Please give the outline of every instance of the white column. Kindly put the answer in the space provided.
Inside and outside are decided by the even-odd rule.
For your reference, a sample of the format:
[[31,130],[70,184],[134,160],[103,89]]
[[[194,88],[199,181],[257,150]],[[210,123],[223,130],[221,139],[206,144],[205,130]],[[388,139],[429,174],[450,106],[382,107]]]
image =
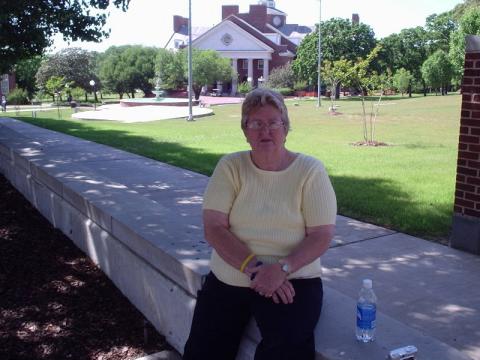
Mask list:
[[232,58],[232,67],[235,73],[232,78],[232,85],[231,94],[232,96],[236,95],[237,91],[238,79],[238,67],[237,62],[238,64],[238,59],[234,58],[233,60]]
[[267,59],[263,59],[263,77],[265,82],[268,81],[269,73],[269,60]]
[[250,80],[250,85],[253,86],[253,59],[249,58],[248,61],[248,75],[247,75]]

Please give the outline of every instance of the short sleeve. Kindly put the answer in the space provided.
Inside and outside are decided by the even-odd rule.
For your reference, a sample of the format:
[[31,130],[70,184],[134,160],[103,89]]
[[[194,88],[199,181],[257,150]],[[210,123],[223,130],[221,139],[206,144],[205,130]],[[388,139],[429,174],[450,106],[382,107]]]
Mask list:
[[205,192],[204,195],[203,209],[216,210],[224,213],[229,214],[237,193],[235,165],[224,156],[218,163],[210,179]]
[[320,163],[311,169],[305,182],[302,193],[302,211],[305,221],[307,227],[334,224],[336,221],[337,205],[335,193],[327,173],[322,164]]

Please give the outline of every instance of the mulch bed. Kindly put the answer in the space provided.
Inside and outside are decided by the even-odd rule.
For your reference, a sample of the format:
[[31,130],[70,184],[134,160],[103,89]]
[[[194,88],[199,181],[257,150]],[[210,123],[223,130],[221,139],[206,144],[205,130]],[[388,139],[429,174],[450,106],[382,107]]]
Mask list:
[[23,196],[15,190],[5,178],[0,175],[0,360],[62,359],[129,360],[164,350],[172,350],[168,344],[145,319],[102,272],[66,237],[37,212]]

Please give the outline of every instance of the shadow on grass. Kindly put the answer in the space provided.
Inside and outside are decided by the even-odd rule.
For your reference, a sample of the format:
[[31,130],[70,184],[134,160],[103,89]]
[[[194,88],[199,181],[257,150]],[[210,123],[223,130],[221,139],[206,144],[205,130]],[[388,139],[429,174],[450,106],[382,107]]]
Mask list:
[[[434,204],[426,205],[417,201],[409,194],[404,191],[394,182],[380,178],[372,179],[331,176],[337,195],[340,214],[410,234],[427,238],[445,243],[450,230],[453,204]],[[19,117],[18,119],[32,124],[117,148],[186,169],[210,176],[217,162],[223,154],[213,154],[172,142],[161,142],[145,136],[133,135],[126,131],[113,129],[105,130],[99,130],[85,123],[45,118],[35,119],[27,117]],[[410,144],[414,147],[420,147],[420,144]]]
[[330,175],[337,197],[339,214],[392,229],[398,231],[440,242],[446,244],[450,229],[453,212],[453,204],[431,204],[427,206],[415,200],[411,195],[404,191],[393,181],[380,178],[361,178]]
[[401,146],[407,149],[415,150],[416,149],[424,149],[443,148],[447,148],[447,146],[443,144],[434,144],[414,143],[407,143],[405,144],[401,144]]
[[[403,96],[383,96],[381,101],[393,101],[406,100],[418,98],[424,98],[423,94],[412,94],[412,97],[408,97],[408,95],[401,97]],[[356,101],[360,102],[362,97],[358,96],[351,96],[349,97],[343,97],[339,100],[344,101]],[[365,99],[367,101],[378,101],[379,97],[380,96],[366,96]]]

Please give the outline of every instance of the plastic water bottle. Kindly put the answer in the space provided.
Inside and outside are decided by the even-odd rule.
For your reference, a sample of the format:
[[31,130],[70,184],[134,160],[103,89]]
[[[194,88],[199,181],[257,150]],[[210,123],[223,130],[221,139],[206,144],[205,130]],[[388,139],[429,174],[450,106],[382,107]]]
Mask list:
[[377,298],[372,288],[372,280],[368,279],[363,279],[363,285],[360,291],[357,305],[356,336],[357,340],[365,343],[373,341],[375,336],[376,318],[376,308]]

